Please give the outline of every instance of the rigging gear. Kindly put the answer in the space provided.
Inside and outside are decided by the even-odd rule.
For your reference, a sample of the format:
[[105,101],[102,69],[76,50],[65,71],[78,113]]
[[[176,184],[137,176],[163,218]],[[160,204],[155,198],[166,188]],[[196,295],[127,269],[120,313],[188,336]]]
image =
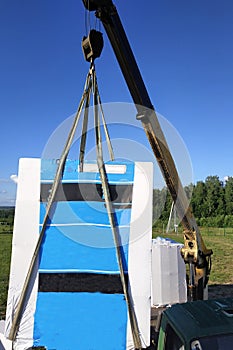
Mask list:
[[82,42],[82,48],[85,59],[89,62],[93,62],[96,58],[100,57],[103,47],[103,34],[99,31],[94,30],[96,29],[91,29],[88,35],[89,36],[84,36]]
[[93,94],[94,124],[96,139],[96,149],[97,163],[101,181],[104,198],[108,216],[113,236],[120,273],[121,282],[128,310],[130,323],[132,332],[135,349],[142,349],[142,347],[137,320],[131,296],[128,289],[128,281],[125,274],[124,267],[124,255],[116,216],[111,197],[107,174],[103,157],[102,140],[101,134],[100,115],[101,113],[103,124],[103,128],[107,142],[110,158],[114,161],[114,155],[104,115],[97,83],[94,61],[94,59],[99,56],[93,55],[90,58],[91,64],[86,80],[83,94],[64,148],[59,160],[51,191],[49,195],[41,230],[39,236],[27,274],[15,313],[13,316],[12,326],[9,335],[9,339],[14,341],[17,334],[28,294],[30,293],[30,283],[35,272],[36,264],[39,253],[43,240],[57,191],[58,187],[63,176],[66,160],[73,142],[82,111],[84,108],[84,113],[82,129],[82,134],[80,144],[79,167],[79,171],[82,172],[84,167],[85,150],[89,112],[90,108],[91,93]]

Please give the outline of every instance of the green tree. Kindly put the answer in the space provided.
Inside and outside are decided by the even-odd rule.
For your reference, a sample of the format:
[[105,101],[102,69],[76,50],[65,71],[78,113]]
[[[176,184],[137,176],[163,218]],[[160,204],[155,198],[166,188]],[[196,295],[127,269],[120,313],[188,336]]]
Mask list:
[[224,197],[223,183],[218,179],[220,178],[217,175],[213,176],[209,176],[207,177],[205,182],[206,188],[206,196],[204,202],[205,203],[207,212],[205,216],[210,217],[216,217],[214,216],[225,214]]
[[168,221],[171,208],[172,202],[172,198],[169,191],[168,192],[166,188],[166,192],[167,194],[166,199],[163,212],[162,211],[161,219],[167,223],[167,221]]
[[229,215],[233,215],[233,177],[229,177],[226,183],[225,188],[225,196],[226,210],[226,214]]
[[193,189],[193,193],[191,201],[191,203],[193,211],[195,217],[200,219],[201,218],[206,216],[207,214],[207,209],[205,201],[207,191],[206,190],[206,186],[204,182],[203,181],[199,181],[194,187]]
[[156,189],[153,190],[153,222],[155,222],[160,217],[162,212],[163,212],[165,205],[167,195],[167,191],[165,187],[162,190]]
[[225,215],[224,220],[224,226],[227,227],[233,227],[233,215]]

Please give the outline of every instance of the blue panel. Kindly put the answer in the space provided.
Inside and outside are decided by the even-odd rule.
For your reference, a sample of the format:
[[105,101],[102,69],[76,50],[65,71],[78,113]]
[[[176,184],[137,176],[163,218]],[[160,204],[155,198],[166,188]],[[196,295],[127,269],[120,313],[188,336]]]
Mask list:
[[[56,227],[51,227],[46,230],[46,237],[42,248],[40,265],[40,269],[52,269],[60,270],[64,269],[91,270],[115,271],[119,271],[119,267],[117,261],[115,248],[113,242],[111,228],[104,228],[92,226],[74,227],[76,226],[66,226],[61,228],[62,232]],[[84,234],[84,240],[86,236],[86,242],[96,243],[97,247],[85,245],[73,240],[69,239],[69,235],[72,236],[79,235],[80,232],[80,235]],[[107,241],[111,241],[111,248],[101,248],[101,240],[103,244]],[[125,252],[125,259],[127,260],[128,245],[124,245],[123,248]],[[126,229],[122,229],[123,233]],[[128,237],[128,232],[126,232],[126,233]]]
[[124,296],[120,294],[116,295],[95,293],[38,293],[37,308],[34,330],[34,346],[44,345],[49,350],[107,350],[126,350],[127,311]]
[[[101,202],[87,202],[82,201],[78,202],[59,202],[54,205],[54,209],[51,215],[51,223],[59,225],[60,224],[84,223],[101,224],[109,225],[109,219],[106,210],[105,203]],[[128,225],[130,222],[131,209],[115,209],[118,225]],[[40,222],[42,224],[45,213],[45,205],[43,202],[40,209]]]
[[[65,291],[55,292],[52,285],[50,291],[38,292],[34,329],[34,344],[44,346],[49,350],[104,350],[126,350],[127,315],[127,308],[124,295],[120,294],[107,294],[96,292],[69,292]],[[54,204],[53,211],[45,235],[40,254],[39,271],[49,273],[61,272],[65,274],[71,272],[89,272],[103,274],[119,273],[119,269],[112,232],[104,202],[85,202],[81,201],[71,202],[58,202]],[[124,209],[118,207],[115,211],[119,232],[122,242],[122,252],[125,272],[127,272],[128,248],[130,229],[131,210],[130,206]],[[63,178],[64,182],[84,182],[100,183],[99,173],[78,173],[78,161],[67,161]],[[122,162],[126,167],[126,174],[107,174],[110,184],[132,184],[134,179],[134,163]],[[47,182],[53,180],[57,166],[56,161],[42,160],[41,182]],[[41,202],[40,215],[40,224],[42,224],[45,211],[45,204]],[[109,164],[119,164],[114,161]]]
[[[63,177],[63,181],[69,180],[67,181],[77,180],[81,182],[84,181],[90,181],[100,183],[100,178],[99,173],[91,172],[78,172],[78,161],[74,160],[67,160],[66,162],[65,171]],[[120,162],[110,161],[105,164],[118,165],[126,165],[126,174],[107,174],[109,183],[118,183],[116,182],[127,183],[132,182],[134,177],[134,163],[130,162]],[[42,168],[41,175],[41,181],[49,180],[53,180],[56,172],[57,166],[56,160],[50,160],[42,159],[41,170]]]

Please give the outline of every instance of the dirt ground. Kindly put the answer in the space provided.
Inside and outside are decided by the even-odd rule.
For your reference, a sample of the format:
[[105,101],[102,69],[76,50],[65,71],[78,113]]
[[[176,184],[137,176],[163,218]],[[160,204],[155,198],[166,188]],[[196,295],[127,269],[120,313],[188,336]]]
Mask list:
[[[233,284],[229,284],[214,284],[208,285],[208,299],[213,299],[226,298],[230,297],[233,298]],[[154,327],[156,326],[157,319],[159,314],[161,313],[164,308],[162,307],[156,308],[158,307],[152,307],[151,312],[151,326]]]
[[208,298],[210,299],[223,298],[232,297],[233,299],[233,284],[214,284],[208,286]]

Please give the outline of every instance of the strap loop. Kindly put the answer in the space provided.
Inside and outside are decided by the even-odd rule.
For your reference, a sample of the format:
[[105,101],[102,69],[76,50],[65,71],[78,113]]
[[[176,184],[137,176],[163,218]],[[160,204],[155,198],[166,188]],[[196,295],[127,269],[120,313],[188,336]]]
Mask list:
[[105,135],[111,160],[115,159],[104,115],[98,88],[94,64],[91,62],[90,68],[86,80],[83,94],[64,148],[59,161],[57,169],[48,200],[45,214],[41,230],[22,290],[13,320],[9,336],[10,340],[14,341],[16,337],[28,296],[29,298],[31,281],[36,271],[39,253],[45,233],[58,187],[63,176],[66,160],[73,142],[73,141],[83,108],[84,106],[84,116],[83,120],[79,159],[80,163],[80,171],[83,171],[88,123],[91,90],[93,94],[94,122],[96,139],[96,147],[97,163],[100,175],[105,202],[114,240],[115,248],[120,271],[121,282],[127,305],[130,323],[133,337],[134,345],[136,349],[142,349],[139,329],[135,312],[131,295],[130,296],[128,285],[131,282],[127,280],[124,272],[125,258],[121,242],[116,215],[112,203],[107,175],[103,157],[103,153],[101,133],[100,118],[99,114],[101,113]]

